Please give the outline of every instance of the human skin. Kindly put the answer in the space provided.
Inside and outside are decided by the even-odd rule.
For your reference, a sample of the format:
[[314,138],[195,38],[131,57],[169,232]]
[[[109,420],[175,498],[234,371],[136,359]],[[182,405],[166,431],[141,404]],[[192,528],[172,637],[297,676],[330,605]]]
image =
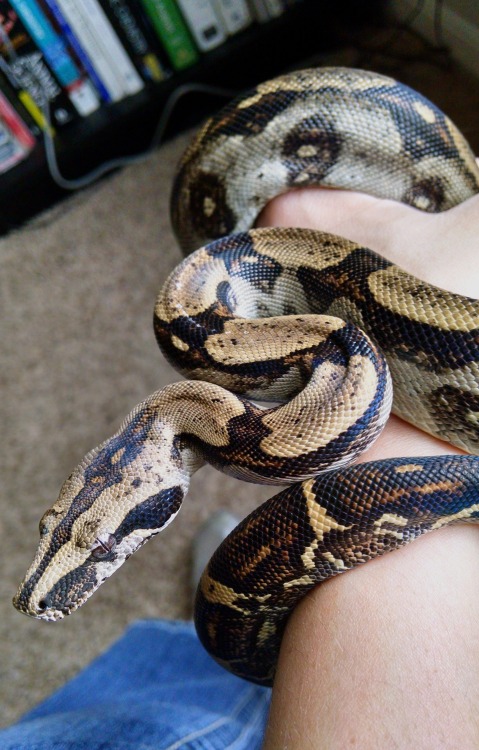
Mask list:
[[[398,550],[334,578],[315,588],[295,609],[285,630],[273,692],[272,705],[263,750],[341,750],[357,748],[364,750],[458,750],[478,750],[479,741],[479,530],[473,525],[460,525],[435,531]],[[477,241],[479,233],[479,195],[444,213],[431,215],[397,203],[355,193],[311,188],[289,192],[269,203],[257,222],[257,226],[301,226],[332,232],[366,245],[420,278],[455,292],[479,298],[479,268]],[[392,416],[377,443],[359,459],[363,461],[398,456],[416,456],[463,452]]]

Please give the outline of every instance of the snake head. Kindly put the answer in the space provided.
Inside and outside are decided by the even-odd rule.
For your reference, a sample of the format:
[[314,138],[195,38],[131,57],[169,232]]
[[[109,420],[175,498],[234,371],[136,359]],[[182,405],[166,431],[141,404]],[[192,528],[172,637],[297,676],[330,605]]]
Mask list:
[[43,516],[40,522],[40,542],[34,559],[13,601],[18,610],[33,617],[49,621],[61,619],[81,606],[102,583],[151,537],[163,529],[177,514],[186,488],[181,456],[174,444],[174,436],[151,419],[147,408],[140,406],[127,419],[119,432],[85,457],[64,484],[58,500]]

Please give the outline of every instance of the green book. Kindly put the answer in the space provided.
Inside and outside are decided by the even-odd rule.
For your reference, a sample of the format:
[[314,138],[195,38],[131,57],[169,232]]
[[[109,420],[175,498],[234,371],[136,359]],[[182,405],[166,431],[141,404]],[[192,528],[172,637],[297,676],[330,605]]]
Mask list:
[[179,10],[174,0],[141,0],[145,10],[170,59],[174,69],[181,70],[193,65],[198,59],[198,52]]

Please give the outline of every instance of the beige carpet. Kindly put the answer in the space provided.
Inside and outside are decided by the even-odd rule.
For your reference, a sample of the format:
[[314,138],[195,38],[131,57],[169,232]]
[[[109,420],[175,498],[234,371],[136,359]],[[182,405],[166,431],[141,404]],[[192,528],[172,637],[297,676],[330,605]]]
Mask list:
[[[11,605],[11,598],[35,551],[40,516],[53,502],[64,479],[85,453],[113,432],[126,413],[146,395],[178,377],[160,355],[152,331],[152,310],[157,289],[181,256],[168,224],[168,197],[174,167],[187,139],[181,136],[143,164],[125,170],[38,219],[23,230],[0,241],[0,296],[2,311],[2,397],[0,403],[2,427],[0,541],[0,724],[7,724],[69,678],[119,636],[129,621],[145,617],[187,618],[191,612],[187,562],[190,541],[197,527],[215,507],[226,506],[243,515],[271,493],[271,489],[242,484],[205,467],[193,479],[191,492],[177,521],[138,553],[74,616],[56,624],[45,624],[20,616]],[[430,67],[406,71],[404,78],[426,91],[454,116],[456,107],[459,122],[478,149],[478,86]]]

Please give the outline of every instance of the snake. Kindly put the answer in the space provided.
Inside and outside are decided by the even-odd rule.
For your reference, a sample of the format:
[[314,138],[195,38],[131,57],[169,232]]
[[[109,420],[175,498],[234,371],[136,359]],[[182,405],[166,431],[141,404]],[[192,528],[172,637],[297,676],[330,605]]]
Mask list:
[[[253,228],[259,212],[277,194],[310,185],[361,191],[433,213],[450,209],[479,192],[479,169],[464,136],[432,102],[389,76],[355,69],[327,67],[290,72],[245,92],[211,117],[195,136],[178,164],[171,195],[172,225],[186,258],[171,272],[155,303],[154,332],[165,357],[186,377],[151,394],[130,413],[113,436],[86,455],[64,484],[57,500],[40,520],[40,541],[36,555],[13,601],[17,610],[36,618],[54,622],[73,612],[142,545],[168,525],[178,514],[192,474],[206,462],[238,479],[287,486],[245,518],[217,549],[203,574],[196,594],[195,621],[199,638],[218,663],[243,678],[264,685],[273,685],[282,635],[294,606],[317,584],[445,525],[479,520],[479,302],[430,285],[358,243],[316,230],[297,228]],[[423,430],[459,447],[464,453],[360,462],[360,456],[380,434],[392,407],[394,413]]]

